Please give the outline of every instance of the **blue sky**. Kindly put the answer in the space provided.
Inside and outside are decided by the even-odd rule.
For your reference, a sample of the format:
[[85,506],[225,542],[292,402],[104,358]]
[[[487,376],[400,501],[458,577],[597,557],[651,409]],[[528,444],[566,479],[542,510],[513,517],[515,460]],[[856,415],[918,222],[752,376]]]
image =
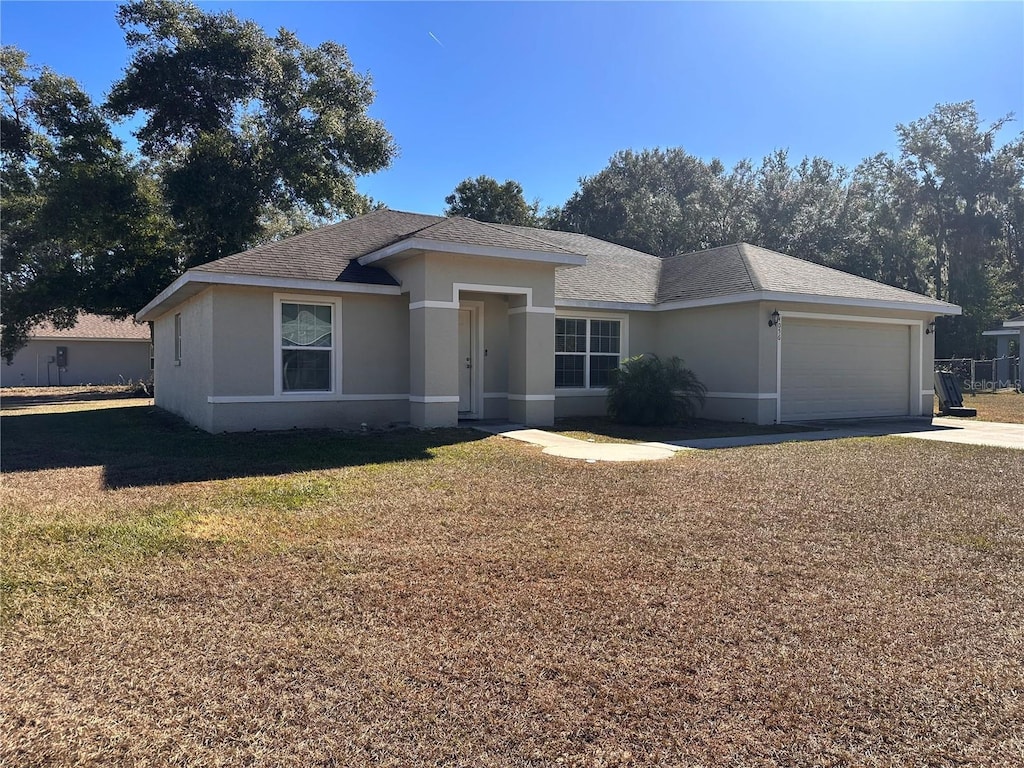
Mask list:
[[[1021,130],[1024,113],[1024,2],[911,3],[697,2],[655,3],[429,3],[229,2],[199,4],[210,10],[231,9],[273,31],[283,25],[311,45],[330,38],[346,46],[358,70],[371,72],[378,95],[370,113],[386,122],[402,152],[390,170],[360,180],[360,190],[396,209],[441,213],[445,196],[464,178],[482,174],[520,181],[529,199],[539,198],[544,206],[562,203],[577,187],[577,178],[600,171],[614,152],[628,148],[679,146],[705,159],[717,157],[729,165],[747,156],[757,161],[776,148],[788,148],[793,158],[818,154],[850,167],[875,152],[897,150],[895,126],[924,116],[938,103],[973,99],[986,121],[1014,111],[1018,119],[999,136],[1003,142]],[[99,100],[129,61],[113,3],[6,0],[0,6],[0,41],[26,49],[32,61],[75,78]]]

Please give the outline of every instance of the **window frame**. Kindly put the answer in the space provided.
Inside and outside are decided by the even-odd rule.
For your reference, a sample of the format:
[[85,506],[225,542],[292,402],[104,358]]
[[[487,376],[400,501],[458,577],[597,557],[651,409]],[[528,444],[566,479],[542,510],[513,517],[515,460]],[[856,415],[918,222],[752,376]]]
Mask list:
[[[341,393],[342,369],[341,318],[341,299],[313,294],[280,294],[274,293],[273,349],[274,387],[275,396],[284,399],[298,400],[309,399],[319,399]],[[331,340],[329,369],[331,378],[329,390],[288,390],[284,388],[283,373],[283,355],[286,350],[296,350],[296,346],[287,346],[282,343],[283,319],[283,304],[301,304],[317,306],[328,306],[331,310]],[[316,347],[316,351],[325,351],[324,347]]]
[[182,359],[182,314],[179,312],[174,315],[173,331],[174,333],[174,364],[180,367]]
[[592,352],[592,321],[611,321],[619,323],[619,350],[617,354],[619,366],[628,356],[628,316],[621,314],[609,314],[594,312],[586,312],[558,311],[556,315],[555,335],[557,339],[557,321],[562,320],[585,321],[586,347],[585,352],[554,352],[553,368],[559,355],[568,355],[582,357],[584,361],[584,387],[554,386],[555,396],[590,395],[598,395],[607,393],[607,385],[591,385],[591,367],[590,362],[592,356],[610,356],[617,353]]

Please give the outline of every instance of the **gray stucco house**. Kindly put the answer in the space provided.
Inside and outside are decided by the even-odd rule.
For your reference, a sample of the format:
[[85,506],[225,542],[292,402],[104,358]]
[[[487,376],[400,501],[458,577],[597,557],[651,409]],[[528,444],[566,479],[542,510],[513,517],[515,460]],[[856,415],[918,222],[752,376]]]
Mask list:
[[45,322],[34,327],[28,335],[28,343],[15,354],[10,364],[0,363],[0,383],[3,387],[77,385],[112,385],[149,381],[152,376],[150,330],[147,324],[84,313],[79,315],[73,328],[62,329]]
[[744,243],[663,259],[583,235],[384,210],[249,250],[189,270],[138,312],[137,320],[154,322],[156,404],[211,432],[405,423],[423,427],[454,425],[461,419],[504,419],[537,426],[550,425],[556,416],[603,413],[608,373],[625,357],[645,352],[681,356],[709,388],[704,417],[766,424],[789,420],[932,414],[933,318],[961,313],[959,307]]

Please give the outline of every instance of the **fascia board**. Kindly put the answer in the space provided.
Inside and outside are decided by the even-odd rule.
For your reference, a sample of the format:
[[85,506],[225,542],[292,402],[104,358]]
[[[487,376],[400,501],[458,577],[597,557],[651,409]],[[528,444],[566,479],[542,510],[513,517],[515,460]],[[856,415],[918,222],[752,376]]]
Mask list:
[[386,295],[401,295],[401,286],[395,286],[295,278],[289,278],[197,271],[189,270],[159,294],[134,316],[139,321],[154,320],[185,300],[211,285],[226,285],[244,287],[262,287],[283,290],[302,290],[333,294],[356,293]]
[[556,307],[588,309],[603,309],[625,311],[666,311],[760,301],[819,304],[860,308],[918,312],[941,315],[960,315],[962,311],[959,306],[943,302],[907,302],[895,300],[881,300],[773,291],[754,291],[743,293],[696,299],[668,301],[656,304],[636,302],[593,301],[576,299],[556,298],[555,303]]

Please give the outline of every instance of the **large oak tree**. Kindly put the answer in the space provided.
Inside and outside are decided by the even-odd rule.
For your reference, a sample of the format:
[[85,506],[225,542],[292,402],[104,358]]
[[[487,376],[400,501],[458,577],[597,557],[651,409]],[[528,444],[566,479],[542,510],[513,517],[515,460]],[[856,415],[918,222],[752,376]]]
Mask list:
[[[106,105],[96,106],[75,82],[46,69],[33,70],[24,51],[4,47],[2,73],[2,254],[2,354],[8,358],[24,343],[27,330],[44,318],[66,327],[80,310],[124,317],[137,310],[182,270],[318,223],[364,212],[374,203],[356,191],[356,177],[388,167],[397,150],[383,124],[366,113],[375,96],[369,76],[356,72],[344,47],[331,41],[312,48],[283,28],[273,35],[230,12],[208,12],[180,0],[140,0],[121,5],[116,13],[132,54],[122,78],[113,85]],[[127,151],[112,129],[112,120],[139,119],[137,155]]]

